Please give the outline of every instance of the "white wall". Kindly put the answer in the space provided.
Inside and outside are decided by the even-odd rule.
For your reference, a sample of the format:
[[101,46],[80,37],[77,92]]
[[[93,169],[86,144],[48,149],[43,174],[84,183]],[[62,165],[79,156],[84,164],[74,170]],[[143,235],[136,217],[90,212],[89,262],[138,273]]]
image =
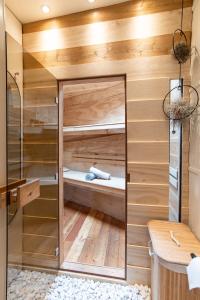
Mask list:
[[22,45],[22,25],[17,19],[14,15],[9,9],[8,7],[5,7],[5,22],[6,30],[18,43]]
[[[189,223],[192,229],[196,236],[200,239],[200,108],[198,108],[198,111],[194,113],[191,119],[190,126],[190,141],[189,176]],[[199,54],[195,53],[194,49],[192,50],[193,56],[192,54],[191,73],[192,85],[197,88],[200,96],[200,0],[195,0],[193,6],[193,13],[192,36],[192,47],[196,47]]]

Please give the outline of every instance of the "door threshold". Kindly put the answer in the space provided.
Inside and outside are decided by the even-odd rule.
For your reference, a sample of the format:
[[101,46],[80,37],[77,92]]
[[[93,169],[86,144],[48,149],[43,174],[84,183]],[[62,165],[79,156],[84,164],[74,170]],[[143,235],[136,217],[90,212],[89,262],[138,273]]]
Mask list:
[[61,266],[61,269],[64,270],[70,271],[87,274],[102,276],[121,280],[125,280],[125,269],[123,268],[118,268],[106,266],[99,266],[91,265],[80,263],[70,262],[64,261]]
[[63,265],[58,269],[47,268],[43,267],[26,265],[22,265],[22,270],[34,271],[38,272],[42,272],[50,274],[60,275],[64,274],[74,278],[81,278],[85,279],[98,281],[103,282],[111,283],[115,284],[128,285],[128,283],[125,279],[110,277],[105,276],[107,275],[88,274],[78,271],[63,269]]

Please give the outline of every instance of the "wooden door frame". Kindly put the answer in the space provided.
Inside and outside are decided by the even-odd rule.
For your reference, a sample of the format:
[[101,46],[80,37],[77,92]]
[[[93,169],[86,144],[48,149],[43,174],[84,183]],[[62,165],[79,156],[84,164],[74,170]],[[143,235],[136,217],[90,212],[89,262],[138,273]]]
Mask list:
[[[63,104],[64,100],[63,89],[65,82],[71,81],[82,80],[102,78],[119,77],[124,77],[125,99],[125,158],[125,276],[123,279],[119,278],[119,280],[123,280],[127,281],[127,241],[128,205],[128,182],[129,178],[128,171],[128,147],[127,124],[127,74],[112,74],[110,75],[106,75],[86,77],[81,77],[64,79],[58,80],[58,92],[59,98],[58,103],[59,107],[58,111],[59,111],[58,115],[59,131],[59,269],[61,269],[61,266],[64,260],[64,251],[63,228],[63,220],[64,204],[63,197],[64,193],[63,168]],[[104,276],[92,274],[87,274],[90,276],[111,277],[104,275]],[[74,273],[82,273],[80,272],[74,271]],[[84,274],[87,275],[86,271]]]

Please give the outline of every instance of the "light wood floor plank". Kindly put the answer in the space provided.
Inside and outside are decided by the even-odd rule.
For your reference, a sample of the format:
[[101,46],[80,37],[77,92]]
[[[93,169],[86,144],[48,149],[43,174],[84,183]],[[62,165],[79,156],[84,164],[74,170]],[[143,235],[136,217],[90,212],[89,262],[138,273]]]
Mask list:
[[99,241],[98,237],[102,227],[102,222],[104,214],[100,212],[97,212],[97,214],[90,231],[89,233],[86,241],[81,254],[79,258],[79,262],[81,263],[92,264],[93,266],[94,262],[93,257],[96,247],[97,246]]
[[115,220],[111,220],[110,228],[109,233],[109,237],[107,251],[106,256],[105,265],[115,266],[118,264],[119,254],[120,235],[119,228],[118,228]]
[[66,260],[73,262],[76,262],[78,259],[84,246],[85,241],[93,223],[93,218],[95,217],[96,213],[97,212],[92,209],[91,209],[88,216],[87,216],[85,221],[78,234],[66,258]]
[[103,225],[100,232],[99,237],[99,239],[100,243],[96,245],[95,250],[95,252],[93,258],[96,265],[100,265],[100,266],[105,264],[105,261],[108,244],[109,234],[111,218],[110,216],[105,215],[103,221]]
[[125,227],[124,223],[101,212],[84,207],[71,202],[65,202],[65,243],[64,248],[65,258],[63,268],[70,268],[74,267],[76,271],[80,271],[83,269],[90,274],[93,270],[97,270],[97,274],[108,275],[106,272],[107,268],[113,272],[114,274],[116,269],[115,277],[119,277],[124,278],[125,270]]

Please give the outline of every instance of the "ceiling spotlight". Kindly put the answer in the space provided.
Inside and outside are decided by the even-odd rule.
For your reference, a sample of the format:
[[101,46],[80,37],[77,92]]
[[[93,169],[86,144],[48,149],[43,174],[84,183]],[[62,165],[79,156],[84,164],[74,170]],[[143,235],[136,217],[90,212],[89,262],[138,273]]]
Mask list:
[[89,3],[94,3],[96,1],[94,0],[88,0]]
[[42,12],[46,14],[47,14],[51,11],[50,10],[49,6],[45,5],[42,5],[41,8]]

